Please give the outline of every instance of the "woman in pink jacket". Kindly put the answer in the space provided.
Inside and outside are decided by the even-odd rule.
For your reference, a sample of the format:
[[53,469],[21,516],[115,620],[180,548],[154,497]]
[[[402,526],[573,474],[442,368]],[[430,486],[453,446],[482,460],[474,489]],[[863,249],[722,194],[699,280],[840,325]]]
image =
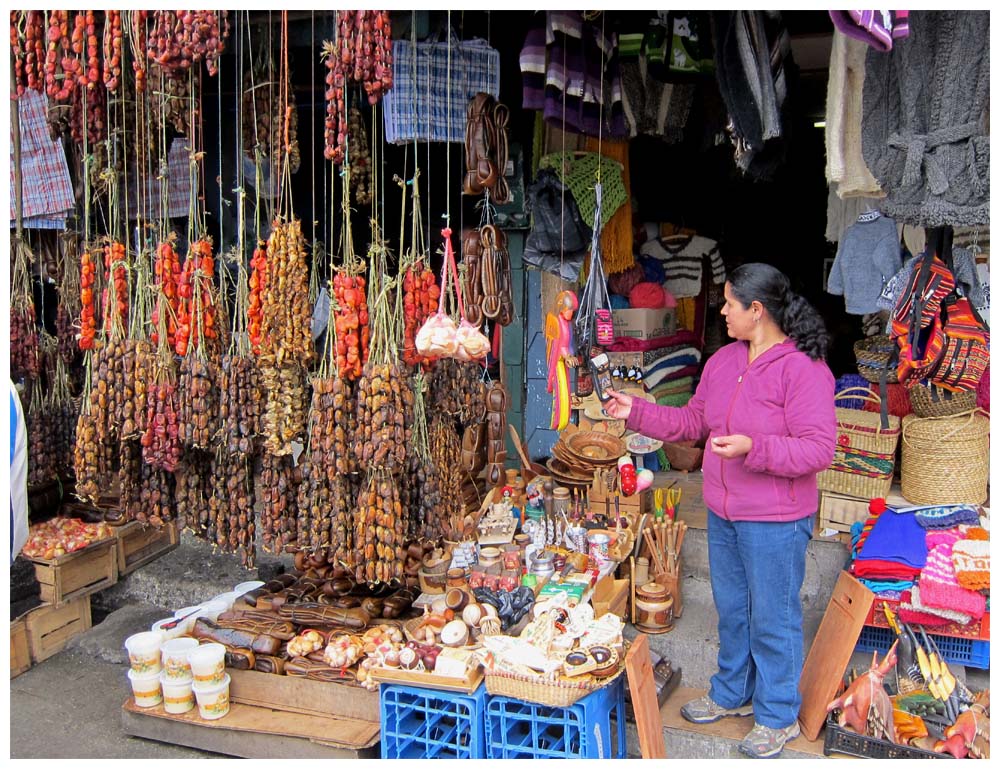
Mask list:
[[822,319],[804,298],[790,290],[788,277],[770,265],[751,263],[735,269],[726,285],[723,312],[731,342],[709,358],[693,398],[682,408],[663,407],[613,391],[605,409],[611,416],[627,419],[627,427],[648,437],[670,441],[708,438],[703,467],[712,591],[719,617],[719,669],[712,679],[709,694],[682,707],[681,713],[689,722],[708,723],[726,716],[755,716],[755,726],[739,747],[743,752],[756,757],[778,756],[786,742],[798,735],[799,679],[803,658],[802,610],[799,595],[804,576],[805,554],[818,506],[817,473],[831,464],[835,447],[834,379],[824,360],[829,340]]

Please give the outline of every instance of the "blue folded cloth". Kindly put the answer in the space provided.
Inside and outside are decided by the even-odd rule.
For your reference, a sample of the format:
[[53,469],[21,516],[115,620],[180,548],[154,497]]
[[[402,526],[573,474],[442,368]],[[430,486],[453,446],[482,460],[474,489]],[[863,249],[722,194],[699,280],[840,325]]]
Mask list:
[[914,568],[922,569],[926,564],[927,556],[926,533],[924,529],[916,519],[915,513],[888,508],[878,517],[857,558],[858,561],[873,560],[889,561],[904,564]]
[[911,589],[915,583],[914,581],[901,580],[876,580],[860,578],[859,581],[877,595],[884,598],[891,598],[894,600],[898,600],[903,591]]

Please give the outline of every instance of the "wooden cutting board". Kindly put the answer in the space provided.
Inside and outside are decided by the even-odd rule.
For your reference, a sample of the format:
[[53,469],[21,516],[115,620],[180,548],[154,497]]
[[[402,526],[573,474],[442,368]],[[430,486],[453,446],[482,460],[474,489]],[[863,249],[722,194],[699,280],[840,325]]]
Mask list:
[[803,667],[799,687],[802,698],[799,721],[804,735],[810,740],[816,740],[826,720],[826,706],[836,697],[844,672],[853,652],[866,617],[874,600],[874,594],[844,570],[840,575]]
[[636,722],[642,759],[665,758],[666,754],[662,722],[648,644],[648,635],[639,632],[627,653],[625,661],[631,700]]

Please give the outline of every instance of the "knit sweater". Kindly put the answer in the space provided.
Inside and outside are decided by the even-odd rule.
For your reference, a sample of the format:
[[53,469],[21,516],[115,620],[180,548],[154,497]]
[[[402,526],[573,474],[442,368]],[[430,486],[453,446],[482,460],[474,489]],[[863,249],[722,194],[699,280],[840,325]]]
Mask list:
[[863,101],[862,136],[865,161],[887,196],[882,210],[903,221],[927,226],[987,224],[989,220],[989,181],[990,143],[988,123],[990,74],[989,57],[990,20],[988,11],[950,11],[913,11],[909,16],[910,36],[896,41],[888,54],[872,50],[867,53]]
[[649,240],[640,247],[640,253],[660,260],[664,268],[665,276],[664,287],[676,298],[698,296],[702,290],[702,277],[703,261],[705,257],[709,258],[712,271],[712,282],[718,284],[725,283],[725,269],[716,241],[700,236],[675,236],[666,238]]
[[884,284],[898,272],[902,265],[895,221],[888,216],[880,216],[870,221],[858,221],[844,233],[828,281],[827,291],[832,294],[845,296],[846,310],[849,314],[861,315],[878,312],[878,300]]
[[859,197],[881,197],[883,193],[864,161],[861,138],[863,85],[865,76],[865,59],[868,48],[864,43],[835,30],[830,59],[826,109],[826,178],[840,198]]

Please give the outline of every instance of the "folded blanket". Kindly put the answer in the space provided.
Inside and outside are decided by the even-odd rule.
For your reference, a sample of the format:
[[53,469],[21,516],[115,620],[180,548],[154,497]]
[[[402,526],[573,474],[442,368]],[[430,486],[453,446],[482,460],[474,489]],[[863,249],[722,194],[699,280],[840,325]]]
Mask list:
[[641,352],[661,350],[668,347],[683,345],[692,345],[700,349],[702,342],[694,332],[687,329],[679,329],[676,333],[670,336],[647,340],[643,340],[630,337],[616,337],[614,343],[607,347],[608,352]]
[[654,388],[669,375],[674,374],[684,368],[698,365],[701,360],[701,352],[692,346],[685,346],[678,348],[673,348],[660,357],[651,365],[644,365],[643,370],[644,382],[647,388]]

